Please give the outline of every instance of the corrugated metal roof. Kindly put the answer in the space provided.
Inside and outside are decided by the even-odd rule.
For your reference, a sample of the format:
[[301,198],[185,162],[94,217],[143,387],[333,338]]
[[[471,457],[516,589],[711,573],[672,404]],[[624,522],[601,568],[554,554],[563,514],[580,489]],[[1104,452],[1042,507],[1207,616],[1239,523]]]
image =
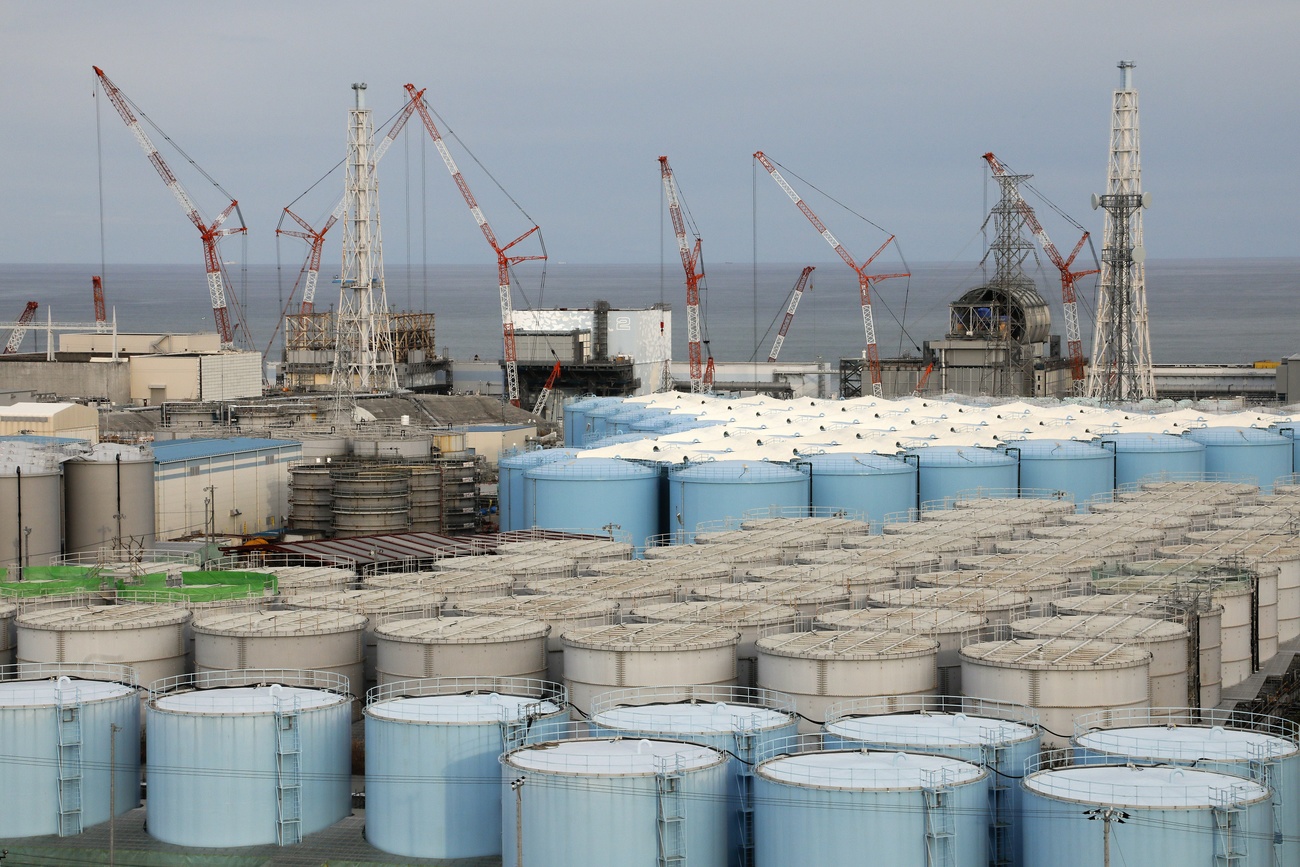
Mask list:
[[160,441],[153,444],[156,464],[272,449],[301,449],[301,444],[298,440],[238,437],[215,439],[191,439],[167,441]]
[[355,562],[359,566],[388,561],[410,559],[436,559],[452,556],[463,556],[482,552],[495,545],[490,537],[457,538],[430,533],[389,534],[271,544],[263,546],[259,550],[298,555],[331,563],[341,558]]

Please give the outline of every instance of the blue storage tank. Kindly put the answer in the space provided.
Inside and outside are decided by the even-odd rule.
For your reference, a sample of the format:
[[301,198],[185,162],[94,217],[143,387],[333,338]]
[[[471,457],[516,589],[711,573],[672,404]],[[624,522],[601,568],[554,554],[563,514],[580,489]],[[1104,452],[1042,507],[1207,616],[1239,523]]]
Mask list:
[[759,460],[722,460],[679,466],[669,471],[669,526],[664,531],[672,533],[693,533],[699,524],[731,518],[741,519],[746,511],[773,506],[794,509],[805,509],[810,505],[809,474],[807,465],[801,468]]
[[1110,841],[1112,853],[1122,852],[1126,864],[1173,865],[1232,864],[1241,867],[1272,867],[1273,818],[1268,786],[1226,774],[1181,767],[1146,767],[1122,764],[1078,764],[1058,769],[1026,768],[1021,820],[1026,864],[1059,867],[1093,867],[1103,864],[1106,840]]
[[499,772],[499,757],[513,748],[561,737],[568,719],[564,689],[558,684],[528,679],[452,677],[427,680],[392,682],[368,691],[365,715],[366,771],[366,840],[383,852],[413,858],[461,859],[499,855],[502,847],[500,786],[493,784]]
[[588,450],[635,442],[640,442],[646,440],[646,434],[639,432],[629,432],[625,433],[611,434],[590,442],[586,446]]
[[633,432],[632,425],[638,421],[651,415],[645,408],[639,405],[635,405],[629,408],[625,406],[622,411],[607,419],[606,423],[607,431],[607,436],[625,434]]
[[566,447],[575,448],[581,448],[586,435],[587,425],[587,413],[601,407],[623,402],[621,398],[615,397],[601,397],[590,396],[567,402],[564,408],[564,443]]
[[565,448],[561,449],[546,449],[526,451],[502,457],[498,462],[499,472],[498,492],[499,504],[499,527],[502,532],[529,528],[525,520],[524,473],[529,469],[549,462],[573,458],[579,453],[579,449]]
[[1064,439],[1025,439],[1009,443],[1003,450],[1019,458],[1019,485],[1022,497],[1045,497],[1059,491],[1068,494],[1076,505],[1076,512],[1085,512],[1088,501],[1101,495],[1108,495],[1114,490],[1116,456],[1107,448],[1088,443]]
[[1205,470],[1205,446],[1198,442],[1172,434],[1131,432],[1103,435],[1098,442],[1104,447],[1113,449],[1115,453],[1115,488],[1133,488],[1141,481],[1156,477],[1163,477],[1188,480],[1197,480],[1203,477]]
[[925,867],[941,863],[953,867],[988,867],[988,772],[976,765],[944,756],[864,749],[799,751],[793,750],[762,761],[754,770],[755,864],[759,867],[879,863],[897,867]]
[[668,411],[658,408],[648,410],[641,418],[629,424],[630,431],[647,433],[656,432],[670,426],[674,425],[679,421],[678,417],[672,416]]
[[[1277,864],[1300,864],[1300,814],[1290,793],[1300,792],[1300,726],[1284,718],[1234,711],[1152,708],[1097,713],[1075,718],[1076,733],[1072,743],[1077,761],[1180,765],[1266,781],[1273,789],[1275,820],[1283,840],[1277,851]],[[1169,726],[1168,719],[1196,720]]]
[[[104,664],[27,663],[0,667],[0,779],[7,796],[0,812],[0,839],[48,835],[71,836],[139,806],[139,770],[140,699],[130,667]],[[63,749],[64,773],[60,773],[61,744],[76,744],[76,749]],[[111,775],[114,736],[116,773]],[[115,788],[116,801],[110,805],[110,792]]]
[[151,683],[147,712],[149,746],[148,781],[148,834],[163,842],[190,847],[221,848],[298,843],[303,836],[325,829],[351,814],[351,700],[347,678],[328,671],[207,671]]
[[610,524],[618,525],[620,533],[627,534],[632,544],[639,548],[645,546],[647,537],[659,534],[659,471],[653,467],[613,458],[574,458],[536,466],[525,473],[524,526],[560,529],[600,530]]
[[692,867],[724,867],[727,863],[727,756],[709,747],[666,740],[581,738],[523,747],[502,756],[502,867],[520,867],[516,852],[524,851],[527,865],[564,865],[568,867],[643,867],[648,864],[688,864]]
[[729,811],[727,822],[731,867],[746,867],[753,864],[753,836],[742,808],[751,791],[753,762],[777,743],[796,736],[798,723],[793,698],[774,691],[742,687],[689,685],[617,690],[601,694],[592,699],[590,724],[594,733],[625,737],[660,737],[706,745],[730,755]]
[[585,411],[585,427],[580,446],[587,447],[591,443],[615,432],[611,423],[613,418],[623,413],[627,410],[621,398],[611,398],[609,402]]
[[1189,430],[1182,436],[1206,446],[1205,471],[1207,478],[1248,480],[1259,485],[1262,494],[1272,493],[1274,482],[1280,478],[1290,476],[1293,471],[1293,442],[1273,431],[1246,427],[1212,427]]
[[1018,491],[1018,464],[1015,457],[1004,452],[978,447],[946,446],[930,446],[910,450],[906,453],[918,462],[919,506],[956,499],[959,492],[981,491],[981,496],[1015,497]]
[[843,509],[864,514],[869,522],[873,533],[880,533],[886,515],[902,512],[915,508],[917,504],[917,469],[914,463],[893,456],[865,453],[827,453],[802,458],[811,466],[811,505],[820,515],[831,509]]
[[1041,739],[1036,712],[1027,706],[994,700],[955,696],[892,696],[850,700],[828,707],[823,742],[825,749],[847,749],[904,750],[944,755],[990,769],[989,825],[990,864],[1023,865],[1019,823],[1020,789],[1016,783],[1028,761],[1038,755]]
[[1287,423],[1270,427],[1270,431],[1278,434],[1291,441],[1292,445],[1292,471],[1293,475],[1300,474],[1300,436],[1297,435],[1297,423]]

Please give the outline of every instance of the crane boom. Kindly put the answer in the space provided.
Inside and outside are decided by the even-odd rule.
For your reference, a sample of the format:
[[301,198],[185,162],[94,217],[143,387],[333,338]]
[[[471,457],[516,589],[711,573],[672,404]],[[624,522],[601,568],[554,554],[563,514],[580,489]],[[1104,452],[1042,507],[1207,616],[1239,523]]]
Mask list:
[[540,418],[552,393],[554,387],[561,373],[561,361],[557,358],[554,365],[544,384],[532,411],[532,415],[536,418]]
[[[1099,273],[1099,269],[1088,269],[1080,271],[1071,271],[1072,264],[1090,235],[1085,231],[1068,258],[1062,256],[1037,218],[1033,208],[1023,199],[1015,185],[1009,185],[1017,209],[1030,227],[1031,231],[1053,264],[1060,271],[1063,308],[1067,333],[1067,347],[1071,368],[1072,389],[1079,394],[1084,386],[1085,368],[1077,309],[1076,280],[1084,276]],[[983,155],[995,175],[1002,176],[1007,174],[1007,170],[991,151]]]
[[17,352],[39,305],[36,301],[28,301],[15,326],[9,336],[2,354],[12,354]]
[[497,257],[499,298],[500,302],[508,399],[513,406],[520,407],[520,393],[512,302],[510,267],[520,262],[546,259],[545,253],[534,255],[508,255],[508,251],[540,230],[537,224],[504,246],[500,244],[447,147],[422,96],[423,91],[417,92],[414,85],[409,83],[405,86],[425,126],[477,224]]
[[792,291],[791,297],[783,321],[768,358],[768,363],[775,363],[783,344],[812,271],[815,270],[815,266],[805,266]]
[[667,200],[669,212],[686,277],[687,342],[688,346],[689,372],[692,393],[707,392],[712,377],[706,378],[703,363],[702,334],[700,311],[700,292],[703,287],[705,277],[701,263],[702,240],[697,234],[693,247],[688,240],[686,227],[675,179],[667,156],[660,156],[661,176]]
[[107,325],[107,317],[105,299],[101,276],[96,275],[92,277],[92,291],[96,325],[98,330],[104,330]]
[[[208,287],[216,325],[223,348],[234,346],[234,333],[227,304],[228,295],[225,276],[218,248],[220,238],[233,234],[246,233],[247,227],[221,228],[230,214],[239,206],[234,198],[210,225],[206,222],[191,198],[150,139],[120,89],[97,66],[93,68],[106,94],[136,139],[147,158],[189,219],[199,231],[203,246]],[[248,336],[241,312],[236,306],[236,314],[244,339]]]
[[863,325],[866,345],[866,356],[871,377],[873,394],[877,397],[883,397],[882,374],[871,300],[871,283],[890,278],[911,276],[906,273],[867,275],[865,270],[894,239],[892,234],[860,267],[853,257],[823,223],[797,192],[789,184],[761,150],[753,154],[781,188],[840,257],[858,276]]

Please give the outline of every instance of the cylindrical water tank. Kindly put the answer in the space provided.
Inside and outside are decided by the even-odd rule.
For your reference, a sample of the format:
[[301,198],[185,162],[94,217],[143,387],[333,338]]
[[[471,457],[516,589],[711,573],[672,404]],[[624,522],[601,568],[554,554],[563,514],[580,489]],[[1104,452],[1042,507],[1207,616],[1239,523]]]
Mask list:
[[289,525],[297,530],[327,532],[333,527],[333,482],[330,475],[332,468],[330,464],[313,464],[305,463],[290,468],[290,489],[289,500],[290,506]]
[[1093,867],[1103,863],[1106,843],[1110,841],[1112,854],[1121,846],[1124,860],[1131,864],[1159,864],[1180,865],[1233,863],[1247,867],[1266,867],[1274,863],[1270,844],[1274,830],[1268,786],[1221,773],[1183,768],[1147,767],[1119,764],[1084,764],[1038,770],[1031,765],[1022,784],[1024,791],[1021,821],[1026,864],[1059,867]]
[[92,552],[104,547],[123,547],[127,544],[141,544],[146,548],[153,546],[155,530],[155,473],[152,448],[145,446],[127,446],[110,443],[98,443],[89,456],[64,462],[64,506],[66,549],[68,553]]
[[640,867],[663,853],[679,862],[687,856],[691,867],[724,867],[728,862],[728,758],[716,749],[677,741],[620,739],[568,739],[517,749],[502,756],[502,867],[522,867],[516,854],[522,850],[529,864],[575,867]]
[[797,725],[792,698],[771,691],[727,686],[671,686],[611,691],[593,699],[590,725],[593,735],[610,735],[628,738],[649,737],[670,739],[705,745],[729,754],[732,781],[728,788],[729,865],[743,867],[753,863],[753,829],[747,825],[749,770],[758,757],[777,743],[796,735]]
[[497,554],[547,554],[572,559],[579,571],[597,570],[601,567],[611,563],[632,562],[636,550],[630,543],[605,539],[581,538],[546,538],[549,534],[542,534],[541,538],[518,541],[503,542],[497,546]]
[[869,696],[891,696],[901,700],[904,696],[936,693],[938,642],[929,637],[884,631],[838,631],[820,630],[763,637],[758,642],[758,683],[760,687],[792,695],[802,719],[799,728],[804,732],[818,731],[829,705],[851,698]]
[[409,495],[411,471],[405,467],[363,469],[349,468],[335,468],[331,470],[333,526],[335,535],[339,537],[385,533],[405,532],[409,527]]
[[62,478],[58,470],[27,470],[20,466],[0,473],[0,568],[8,569],[11,581],[15,574],[15,567],[44,566],[61,553],[63,529]]
[[917,506],[917,469],[914,464],[893,456],[864,453],[828,453],[803,457],[811,467],[811,504],[814,509],[840,509],[862,513],[871,525],[873,531],[877,533],[886,515],[905,512]]
[[524,472],[525,527],[579,530],[598,532],[614,524],[636,547],[644,547],[647,537],[659,535],[659,471],[653,467],[613,458],[583,458],[548,462]]
[[939,646],[936,658],[937,674],[937,689],[940,695],[961,695],[961,663],[959,651],[966,636],[983,629],[989,621],[982,613],[970,611],[932,607],[913,607],[909,608],[871,608],[830,611],[817,614],[812,627],[819,630],[844,630],[890,631],[916,635],[924,635],[937,641]]
[[368,621],[364,615],[343,611],[287,610],[281,611],[228,612],[207,613],[195,619],[192,625],[194,636],[194,665],[196,673],[245,669],[268,669],[309,670],[336,673],[358,690],[352,710],[359,720],[362,707],[360,689],[364,681],[365,639],[364,632]]
[[852,599],[851,590],[843,584],[826,581],[748,581],[737,583],[724,583],[704,585],[690,588],[689,595],[692,600],[722,600],[760,602],[794,606],[803,618],[808,619],[823,611],[849,607]]
[[865,854],[867,848],[893,867],[926,867],[938,863],[962,867],[985,867],[988,863],[988,772],[973,764],[944,756],[902,752],[857,749],[798,752],[770,757],[754,769],[754,815],[756,864],[761,867],[866,863],[876,859]]
[[1109,495],[1115,487],[1115,454],[1109,450],[1089,443],[1063,439],[1025,439],[1009,443],[1005,450],[1009,453],[1015,452],[1019,459],[1019,486],[1024,497],[1051,497],[1060,492],[1068,495],[1080,513],[1086,509],[1086,503],[1102,495]]
[[1039,711],[1045,748],[1065,748],[1075,717],[1095,710],[1149,706],[1149,673],[1151,653],[1145,649],[1095,640],[1050,639],[1046,640],[1012,639],[971,644],[961,649],[963,688],[967,694],[1028,705]]
[[582,448],[588,432],[587,423],[587,413],[604,406],[622,405],[622,399],[617,397],[590,397],[574,399],[566,404],[563,411],[564,433],[564,446],[572,448]]
[[10,796],[0,814],[0,839],[50,835],[71,836],[139,806],[139,762],[140,701],[132,671],[126,666],[86,663],[6,665],[0,668],[0,776]]
[[1031,568],[1016,568],[1008,562],[1006,566],[982,570],[966,569],[936,572],[918,576],[915,580],[917,587],[938,587],[975,588],[1018,591],[1029,595],[1031,603],[1041,605],[1068,594],[1072,588],[1070,578]]
[[[1300,817],[1287,795],[1300,787],[1300,726],[1287,719],[1235,711],[1152,708],[1148,713],[1140,710],[1116,714],[1090,715],[1077,719],[1073,746],[1078,760],[1119,761],[1131,763],[1187,766],[1254,779],[1265,779],[1273,789],[1275,817],[1282,839],[1276,864],[1300,864]],[[1176,716],[1187,721],[1175,727],[1165,722]]]
[[883,591],[870,595],[870,605],[888,608],[935,607],[977,612],[986,617],[991,625],[1008,623],[1017,616],[1024,616],[1030,604],[1029,594],[1020,591],[997,588],[983,588],[942,587]]
[[585,412],[585,430],[580,445],[585,448],[591,448],[596,442],[616,434],[614,419],[627,411],[621,400],[616,400],[593,408]]
[[276,670],[207,671],[151,683],[147,714],[149,761],[148,833],[157,840],[181,846],[222,848],[295,843],[344,819],[351,810],[351,702],[347,678],[332,672]]
[[495,784],[501,755],[522,745],[558,739],[568,718],[563,688],[553,683],[528,679],[467,677],[392,682],[368,691],[365,714],[366,770],[366,841],[384,852],[410,858],[463,859],[495,856],[502,852],[501,787]]
[[610,625],[616,622],[621,608],[616,601],[588,596],[566,596],[547,594],[538,594],[478,600],[460,603],[457,610],[465,615],[519,616],[533,619],[550,626],[546,641],[547,653],[547,680],[562,684],[564,673],[564,660],[562,636],[566,631],[594,626]]
[[377,644],[377,678],[380,686],[398,680],[422,680],[443,677],[502,677],[542,679],[547,671],[546,637],[551,627],[530,617],[479,615],[475,616],[394,621],[375,629]]
[[640,606],[632,610],[626,620],[632,622],[667,622],[704,624],[736,631],[741,637],[736,647],[737,665],[737,683],[742,687],[755,687],[757,683],[757,639],[764,635],[796,631],[799,624],[799,612],[794,606],[769,602],[738,600],[696,601]]
[[364,586],[368,589],[412,590],[443,598],[444,607],[455,608],[465,603],[509,596],[514,586],[514,579],[508,575],[502,575],[486,570],[465,570],[446,572],[399,572],[374,574],[366,577]]
[[861,748],[939,754],[981,766],[992,772],[988,815],[991,864],[1022,864],[1019,817],[1021,792],[1015,781],[1023,774],[1024,764],[1038,754],[1041,739],[1036,711],[1024,705],[951,695],[911,697],[900,706],[882,709],[888,699],[872,698],[850,700],[828,708],[823,742],[826,749]]
[[1272,492],[1275,480],[1288,478],[1293,472],[1293,444],[1289,439],[1271,431],[1246,427],[1213,427],[1191,429],[1182,436],[1205,445],[1205,471],[1208,478],[1220,477],[1229,480],[1233,479],[1258,484],[1261,493],[1268,494]]
[[1122,432],[1103,435],[1098,442],[1115,452],[1115,489],[1130,488],[1145,480],[1165,477],[1191,479],[1200,479],[1205,473],[1205,445],[1179,436],[1162,433]]
[[1217,557],[1249,570],[1277,569],[1277,597],[1278,643],[1288,642],[1300,635],[1300,548],[1286,536],[1250,536],[1242,536],[1242,542],[1199,543],[1182,546],[1168,546],[1158,549],[1156,555],[1161,557],[1197,559]]
[[1004,452],[975,447],[951,446],[930,446],[911,450],[906,453],[918,462],[919,506],[931,504],[941,507],[959,498],[957,494],[1015,497],[1018,491],[1017,458]]
[[676,601],[682,590],[677,582],[654,576],[640,576],[633,574],[608,576],[602,575],[586,575],[577,577],[531,580],[524,581],[516,590],[521,596],[530,593],[549,595],[587,596],[617,603],[619,607],[625,609],[645,604],[656,604]]
[[803,470],[787,465],[761,461],[724,460],[680,466],[669,471],[668,526],[664,528],[667,533],[693,533],[701,523],[742,518],[747,511],[774,506],[781,508],[806,508],[810,502],[809,477],[806,466]]
[[437,533],[443,529],[444,522],[443,503],[443,468],[435,464],[429,465],[414,465],[408,468],[411,473],[409,484],[409,523],[411,532],[430,532]]
[[138,679],[167,677],[185,674],[187,644],[185,631],[191,616],[186,608],[162,605],[112,605],[32,610],[19,615],[16,621],[18,663],[105,663],[131,665]]
[[737,671],[736,647],[741,637],[737,631],[702,624],[661,622],[657,623],[633,623],[576,629],[564,634],[565,680],[570,702],[580,711],[588,713],[595,695],[621,688],[695,684],[726,686],[736,684]]

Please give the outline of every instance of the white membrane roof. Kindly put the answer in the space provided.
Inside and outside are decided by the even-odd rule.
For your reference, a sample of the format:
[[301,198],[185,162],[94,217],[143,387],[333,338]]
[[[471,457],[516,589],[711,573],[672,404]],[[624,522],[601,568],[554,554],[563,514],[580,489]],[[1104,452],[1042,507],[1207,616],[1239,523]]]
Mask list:
[[920,788],[934,785],[941,779],[950,785],[973,782],[985,774],[979,767],[963,761],[941,756],[901,752],[855,750],[815,752],[777,758],[760,764],[755,772],[767,779],[800,785],[861,791]]
[[1300,746],[1285,738],[1262,732],[1240,729],[1229,729],[1217,726],[1139,726],[1091,731],[1076,738],[1077,744],[1085,749],[1131,757],[1182,761],[1202,759],[1233,762],[1257,759],[1263,756],[1280,757],[1300,754]]

